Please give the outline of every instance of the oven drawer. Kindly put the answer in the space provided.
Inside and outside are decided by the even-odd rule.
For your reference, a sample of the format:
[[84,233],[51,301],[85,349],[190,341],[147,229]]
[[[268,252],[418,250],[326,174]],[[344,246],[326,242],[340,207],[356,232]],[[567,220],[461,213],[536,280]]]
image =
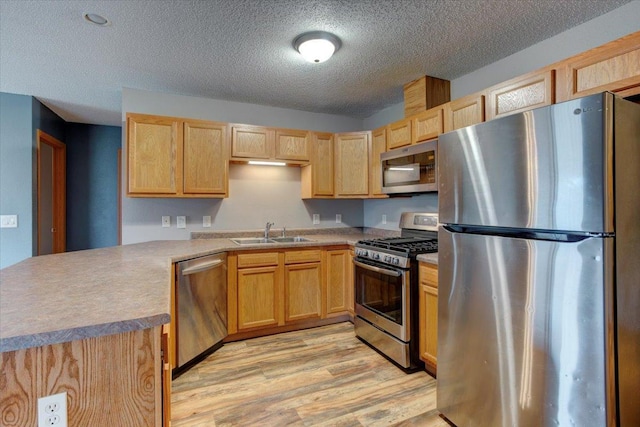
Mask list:
[[354,318],[355,334],[360,338],[381,352],[404,368],[410,368],[410,351],[409,344],[396,339],[377,328],[359,317]]

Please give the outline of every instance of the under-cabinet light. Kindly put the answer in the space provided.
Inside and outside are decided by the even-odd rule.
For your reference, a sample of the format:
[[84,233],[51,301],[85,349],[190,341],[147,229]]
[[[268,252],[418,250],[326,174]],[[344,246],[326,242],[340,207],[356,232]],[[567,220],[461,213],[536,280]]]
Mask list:
[[286,166],[286,163],[282,162],[259,161],[249,161],[248,164],[255,165],[277,166]]
[[395,171],[412,171],[415,169],[412,167],[389,167],[388,170]]

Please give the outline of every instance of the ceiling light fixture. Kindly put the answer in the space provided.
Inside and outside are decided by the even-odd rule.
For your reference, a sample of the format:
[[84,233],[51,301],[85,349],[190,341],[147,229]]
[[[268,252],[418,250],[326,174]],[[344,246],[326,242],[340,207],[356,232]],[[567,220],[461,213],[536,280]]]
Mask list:
[[277,166],[286,166],[286,163],[282,162],[259,161],[249,161],[248,164],[255,165]]
[[314,63],[320,63],[329,59],[341,46],[341,42],[338,37],[330,33],[322,31],[315,31],[299,35],[293,42],[294,48],[308,61]]
[[110,21],[102,16],[97,14],[91,13],[85,13],[83,16],[86,21],[93,24],[100,26],[106,26],[110,25]]

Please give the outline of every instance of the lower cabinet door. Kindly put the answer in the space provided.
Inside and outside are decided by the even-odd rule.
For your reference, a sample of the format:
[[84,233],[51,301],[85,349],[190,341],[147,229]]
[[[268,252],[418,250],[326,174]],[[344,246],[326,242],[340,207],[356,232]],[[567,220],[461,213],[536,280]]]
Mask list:
[[437,346],[438,294],[438,289],[434,287],[422,284],[420,287],[420,305],[419,309],[420,321],[420,352],[421,358],[434,372],[437,365]]
[[312,263],[285,265],[285,321],[290,322],[305,319],[320,318],[322,311],[322,269],[320,261]]
[[279,303],[280,297],[279,293],[278,266],[270,266],[268,267],[238,269],[237,275],[238,323],[238,330],[246,330],[260,327],[277,326],[279,323]]

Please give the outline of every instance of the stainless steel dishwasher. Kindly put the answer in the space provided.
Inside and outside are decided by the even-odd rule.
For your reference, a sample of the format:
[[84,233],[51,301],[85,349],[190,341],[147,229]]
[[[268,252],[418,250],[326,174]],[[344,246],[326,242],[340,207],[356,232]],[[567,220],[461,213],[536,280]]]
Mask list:
[[176,303],[177,307],[177,335],[176,339],[177,351],[177,366],[173,372],[175,377],[204,358],[209,354],[222,346],[222,341],[227,335],[227,282],[226,253],[222,253],[179,262],[176,269],[177,281]]

